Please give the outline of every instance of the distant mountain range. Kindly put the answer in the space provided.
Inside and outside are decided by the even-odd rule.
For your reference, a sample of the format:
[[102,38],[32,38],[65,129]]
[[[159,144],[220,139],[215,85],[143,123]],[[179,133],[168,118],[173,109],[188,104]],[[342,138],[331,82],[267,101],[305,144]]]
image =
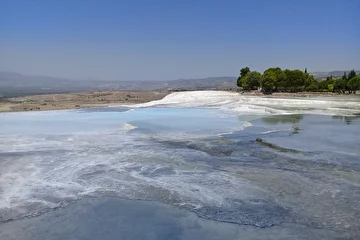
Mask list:
[[[234,88],[236,88],[236,81],[237,77],[212,77],[197,79],[182,79],[166,81],[117,81],[95,80],[72,80],[53,77],[41,76],[30,76],[12,72],[0,71],[0,96],[7,97],[11,97],[38,94],[53,93],[75,92],[90,91],[118,90],[127,91],[140,91],[163,90],[209,90],[213,89],[224,90]],[[330,72],[316,72],[312,73],[316,79],[322,79],[332,75],[334,77],[341,77],[344,72],[350,72],[348,71],[332,71]],[[360,75],[360,70],[356,72]]]
[[94,91],[115,90],[130,91],[140,91],[163,90],[192,90],[215,89],[225,90],[236,87],[236,77],[213,77],[198,79],[183,79],[167,81],[117,81],[95,80],[73,80],[42,76],[31,76],[10,72],[0,72],[0,96],[7,97],[11,97],[38,94],[71,92]]

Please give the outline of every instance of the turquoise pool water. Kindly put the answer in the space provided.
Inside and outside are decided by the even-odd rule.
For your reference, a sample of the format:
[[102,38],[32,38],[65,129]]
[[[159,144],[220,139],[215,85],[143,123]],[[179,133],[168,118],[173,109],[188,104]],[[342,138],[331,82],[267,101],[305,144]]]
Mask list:
[[[150,232],[154,220],[174,222],[168,229],[159,228],[153,233],[161,239],[195,239],[200,236],[206,236],[210,239],[238,238],[256,236],[270,236],[275,239],[327,237],[359,237],[360,215],[360,118],[306,114],[270,115],[233,113],[219,109],[199,108],[143,108],[133,109],[117,107],[81,110],[0,114],[0,239],[60,239],[66,238],[66,227],[47,231],[44,222],[60,223],[58,214],[62,216],[64,226],[72,226],[78,220],[83,239],[99,239],[87,229],[93,224],[108,232],[107,239],[114,239],[117,230],[111,227],[117,220],[126,225],[124,218],[132,219],[137,216]],[[154,207],[154,211],[168,212],[168,218],[154,214],[153,220],[145,217],[141,211],[118,213],[113,222],[101,224],[80,214],[85,209],[99,213],[96,206],[103,206],[105,212],[103,217],[107,219],[117,204],[121,210],[126,205],[137,209]],[[278,146],[281,150],[256,142],[257,137]],[[32,235],[14,233],[17,228],[31,229]],[[128,224],[129,232],[123,239],[131,239],[131,231],[137,231]],[[302,129],[297,133],[292,133],[291,128],[295,125]],[[218,229],[219,235],[209,234],[212,228]],[[179,214],[188,220],[175,220]]]

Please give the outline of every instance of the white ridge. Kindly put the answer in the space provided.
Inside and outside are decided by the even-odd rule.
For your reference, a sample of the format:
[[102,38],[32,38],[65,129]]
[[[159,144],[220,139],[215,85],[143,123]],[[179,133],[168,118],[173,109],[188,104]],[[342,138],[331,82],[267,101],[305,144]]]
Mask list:
[[325,99],[327,98],[289,98],[258,96],[244,96],[238,93],[222,91],[188,91],[184,92],[180,92],[172,93],[160,100],[130,106],[133,108],[156,107],[178,107],[187,108],[196,107],[215,108],[232,111],[245,114],[295,114],[305,113],[316,114],[335,115],[339,114],[344,115],[351,115],[360,112],[360,99],[339,97]]

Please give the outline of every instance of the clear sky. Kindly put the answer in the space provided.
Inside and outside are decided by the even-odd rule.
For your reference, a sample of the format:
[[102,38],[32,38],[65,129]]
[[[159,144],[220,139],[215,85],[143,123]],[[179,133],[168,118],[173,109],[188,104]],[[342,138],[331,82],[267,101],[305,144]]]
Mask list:
[[360,0],[184,0],[130,0],[126,1],[94,0],[0,0],[0,70],[12,71],[25,74],[42,75],[79,79],[140,80],[166,80],[182,78],[195,78],[213,76],[236,76],[241,68],[248,65],[251,69],[261,71],[272,66],[302,69],[306,67],[311,71],[321,71],[351,69],[360,69]]

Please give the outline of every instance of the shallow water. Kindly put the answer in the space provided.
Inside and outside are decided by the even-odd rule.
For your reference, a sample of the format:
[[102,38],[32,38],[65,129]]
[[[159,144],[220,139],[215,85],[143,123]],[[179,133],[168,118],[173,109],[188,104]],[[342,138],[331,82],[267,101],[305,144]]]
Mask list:
[[[0,114],[0,222],[0,236],[18,236],[13,232],[19,227],[27,229],[39,237],[27,238],[27,234],[17,239],[38,239],[45,230],[44,222],[57,222],[59,214],[70,221],[63,223],[73,227],[72,221],[80,223],[77,234],[82,230],[87,239],[98,239],[87,231],[92,225],[99,226],[95,218],[93,223],[90,215],[84,215],[84,209],[101,206],[105,209],[123,209],[130,205],[134,208],[154,208],[158,211],[169,211],[169,219],[156,215],[155,220],[174,222],[170,230],[159,227],[156,234],[174,234],[172,239],[195,239],[190,236],[205,236],[213,229],[227,229],[216,235],[209,234],[215,239],[235,239],[244,234],[262,239],[261,234],[267,235],[298,238],[314,238],[359,237],[360,220],[360,122],[358,117],[342,117],[308,114],[284,115],[241,114],[213,108],[105,108],[83,110]],[[146,217],[139,212],[135,213],[128,211],[111,223],[100,225],[102,229],[108,229],[121,218]],[[256,142],[257,137],[283,148],[298,150],[299,152],[278,151]],[[142,202],[128,202],[117,198],[150,200],[166,204]],[[291,133],[294,123],[302,129],[296,134]],[[157,223],[145,219],[144,224],[149,228]],[[190,221],[202,229],[195,228],[183,224]],[[51,228],[50,234],[65,231]],[[128,235],[124,235],[124,239],[131,239],[131,230]],[[184,218],[176,220],[181,213]]]
[[10,224],[6,224],[0,225],[0,236],[2,239],[31,240],[37,240],[44,239],[48,240],[97,239],[107,240],[118,239],[127,239],[192,240],[204,239],[211,240],[236,239],[257,239],[261,240],[270,239],[284,240],[291,239],[312,239],[313,236],[323,239],[330,239],[334,237],[334,234],[340,237],[348,237],[347,233],[339,235],[335,232],[321,229],[309,229],[301,225],[293,224],[286,224],[269,228],[260,229],[255,227],[223,223],[199,218],[193,213],[156,202],[132,201],[113,198],[98,198],[94,199],[84,199],[59,211],[53,211],[42,215],[36,218],[19,220]]

